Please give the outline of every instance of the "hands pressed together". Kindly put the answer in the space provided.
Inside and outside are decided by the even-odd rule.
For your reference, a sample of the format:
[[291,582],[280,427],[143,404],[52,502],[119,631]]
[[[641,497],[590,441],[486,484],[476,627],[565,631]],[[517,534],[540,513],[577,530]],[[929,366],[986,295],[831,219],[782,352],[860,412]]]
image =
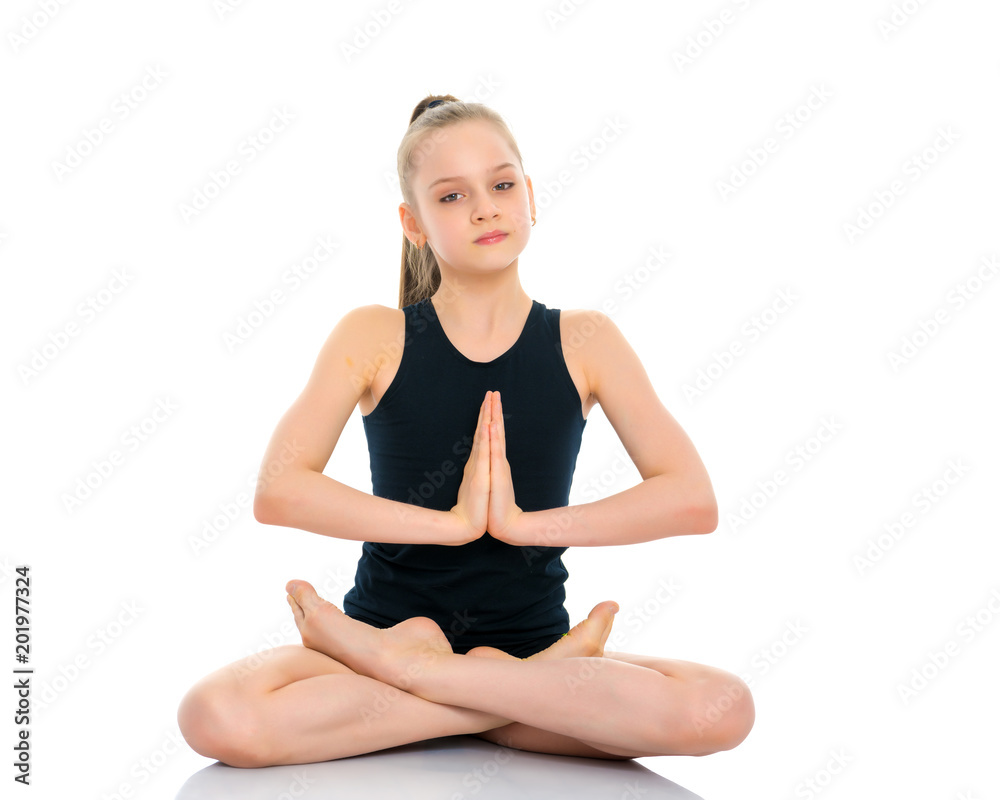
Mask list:
[[515,503],[510,466],[506,456],[506,446],[500,392],[488,391],[481,407],[470,455],[465,467],[455,506],[450,510],[463,524],[458,545],[480,538],[487,531],[493,538],[513,544],[521,516],[524,512]]

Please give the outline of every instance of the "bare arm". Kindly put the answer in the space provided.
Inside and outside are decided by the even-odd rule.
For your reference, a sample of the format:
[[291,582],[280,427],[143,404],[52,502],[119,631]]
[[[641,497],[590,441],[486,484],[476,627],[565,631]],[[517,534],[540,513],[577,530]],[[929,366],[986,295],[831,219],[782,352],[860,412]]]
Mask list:
[[268,445],[259,474],[253,509],[255,518],[262,523],[296,528],[341,539],[389,543],[462,544],[470,540],[468,529],[455,514],[376,497],[322,474],[345,426],[363,394],[368,391],[377,367],[392,342],[392,319],[382,306],[366,306],[347,313],[333,330],[321,350],[307,385],[279,422]]
[[[659,400],[637,355],[608,316],[600,315],[602,322],[590,336],[569,337],[569,341],[582,341],[580,348],[589,385],[644,480],[640,484],[594,502],[521,514],[516,531],[504,540],[521,546],[582,546],[617,545],[644,542],[672,536],[712,532],[718,525],[717,503],[707,470],[689,437]],[[588,320],[594,320],[594,312],[588,312]]]

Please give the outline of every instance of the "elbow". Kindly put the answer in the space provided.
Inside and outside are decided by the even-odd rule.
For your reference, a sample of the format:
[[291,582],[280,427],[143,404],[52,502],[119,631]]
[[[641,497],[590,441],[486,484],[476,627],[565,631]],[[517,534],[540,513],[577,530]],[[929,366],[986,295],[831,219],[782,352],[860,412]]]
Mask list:
[[284,502],[273,486],[267,488],[259,487],[254,496],[253,505],[253,516],[260,523],[273,525],[280,524]]
[[713,492],[707,500],[696,505],[691,511],[692,529],[692,533],[703,534],[711,533],[718,529],[719,518],[718,505]]

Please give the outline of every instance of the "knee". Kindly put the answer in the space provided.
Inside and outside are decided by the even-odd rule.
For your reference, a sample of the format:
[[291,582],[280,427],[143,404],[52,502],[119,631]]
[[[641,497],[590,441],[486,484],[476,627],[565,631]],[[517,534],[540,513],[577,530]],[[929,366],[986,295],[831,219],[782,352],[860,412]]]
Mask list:
[[179,705],[177,718],[180,731],[191,748],[201,755],[215,759],[230,766],[249,768],[269,766],[273,763],[265,751],[264,727],[252,704],[228,690],[208,682],[201,682],[188,691]]
[[691,720],[691,754],[700,756],[734,748],[744,741],[752,729],[755,719],[755,707],[750,690],[746,683],[735,675],[720,671],[717,675],[703,683],[694,694],[696,699]]

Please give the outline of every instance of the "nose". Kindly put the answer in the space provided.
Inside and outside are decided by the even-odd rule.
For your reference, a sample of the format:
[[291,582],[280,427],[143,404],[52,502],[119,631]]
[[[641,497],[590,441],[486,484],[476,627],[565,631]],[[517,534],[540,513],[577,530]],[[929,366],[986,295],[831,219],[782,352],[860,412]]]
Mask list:
[[491,196],[486,195],[484,199],[480,200],[475,209],[475,219],[480,220],[489,218],[493,218],[499,215],[499,209],[496,203],[493,201]]

